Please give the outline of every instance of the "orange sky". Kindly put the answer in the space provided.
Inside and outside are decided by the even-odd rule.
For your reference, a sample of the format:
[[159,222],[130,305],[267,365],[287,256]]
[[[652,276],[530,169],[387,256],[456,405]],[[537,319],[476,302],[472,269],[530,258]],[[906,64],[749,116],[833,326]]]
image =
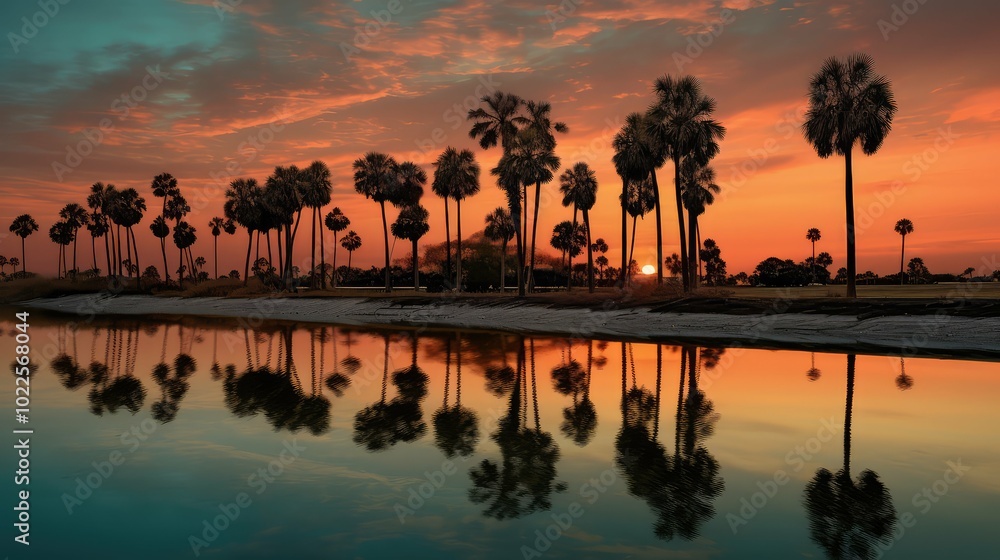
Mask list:
[[[891,229],[897,218],[911,218],[916,230],[907,240],[907,256],[922,256],[932,272],[960,272],[967,267],[995,269],[1000,238],[994,223],[1000,195],[993,187],[995,136],[1000,118],[1000,77],[992,70],[998,43],[991,25],[1000,15],[1000,5],[983,2],[928,2],[893,23],[893,2],[784,2],[775,0],[562,2],[547,9],[527,0],[494,4],[481,0],[402,4],[394,15],[386,2],[246,2],[219,12],[210,0],[189,0],[126,6],[105,2],[67,5],[30,39],[3,52],[0,117],[6,137],[0,152],[0,255],[20,256],[19,240],[6,232],[10,219],[24,211],[33,214],[42,229],[28,240],[30,269],[54,274],[56,249],[45,234],[64,203],[83,203],[88,186],[96,180],[138,188],[155,207],[148,182],[161,171],[173,173],[195,210],[188,219],[199,231],[194,253],[212,259],[208,219],[220,213],[227,165],[236,161],[236,176],[266,177],[274,166],[323,159],[334,172],[334,203],[345,210],[365,242],[353,261],[361,267],[379,263],[381,231],[374,204],[354,193],[349,164],[367,150],[381,150],[426,166],[448,145],[473,148],[485,171],[495,165],[499,150],[482,151],[468,137],[464,114],[480,95],[494,88],[553,103],[553,117],[570,124],[557,149],[565,167],[584,160],[595,168],[600,184],[593,229],[611,245],[610,260],[618,263],[620,182],[611,165],[611,138],[629,112],[646,109],[653,79],[662,74],[693,73],[718,102],[718,117],[729,130],[715,165],[724,194],[702,219],[702,233],[718,241],[731,272],[748,271],[769,255],[800,260],[810,254],[804,231],[817,226],[824,235],[816,249],[833,254],[833,270],[844,265],[843,161],[819,159],[798,131],[809,77],[827,57],[865,50],[892,82],[899,108],[892,132],[879,154],[855,160],[860,269],[890,274],[897,268],[899,237]],[[465,205],[463,232],[480,230],[484,214],[503,202],[500,192],[484,172],[482,193]],[[539,226],[540,246],[547,247],[552,225],[572,215],[558,204],[556,181],[546,187]],[[640,225],[635,258],[642,264],[655,262],[653,219],[649,215]],[[242,267],[244,236],[222,239],[220,272]],[[144,265],[158,263],[156,241],[148,230],[151,212],[136,229]],[[427,242],[444,240],[442,203],[429,194],[423,201],[432,214]],[[678,250],[673,206],[664,205],[665,254]],[[3,5],[4,22],[32,15],[37,4],[27,1]],[[93,150],[68,172],[55,172],[53,162],[67,164],[67,146],[80,148]],[[89,146],[86,135],[104,119],[115,127]],[[78,259],[90,267],[89,238],[84,233]],[[661,184],[669,185],[670,165],[660,170]],[[406,244],[397,244],[392,257],[405,256]]]

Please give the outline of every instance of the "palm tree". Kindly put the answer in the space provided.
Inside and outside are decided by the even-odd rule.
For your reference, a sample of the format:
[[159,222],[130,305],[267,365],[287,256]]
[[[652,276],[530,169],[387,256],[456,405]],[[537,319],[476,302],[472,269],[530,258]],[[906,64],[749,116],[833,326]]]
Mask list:
[[236,226],[233,220],[216,216],[211,219],[208,225],[213,236],[214,242],[214,275],[217,280],[219,278],[218,271],[218,238],[224,230],[224,232],[231,235],[235,234]]
[[637,220],[656,208],[656,192],[654,188],[651,174],[647,174],[646,178],[641,180],[623,181],[626,186],[624,194],[626,198],[621,202],[623,210],[633,219],[631,242],[627,254],[623,246],[622,253],[624,264],[621,274],[623,287],[629,282],[629,267],[627,263],[631,263],[633,259],[637,225]]
[[[187,202],[185,198],[181,195],[179,190],[174,190],[173,193],[166,198],[163,209],[163,215],[166,220],[172,220],[175,228],[184,219],[191,210],[190,206]],[[179,266],[183,265],[183,259],[180,260]]]
[[92,246],[93,268],[97,272],[99,269],[96,260],[96,238],[105,237],[109,230],[109,224],[106,216],[99,212],[91,212],[88,217],[86,226],[92,238]]
[[397,238],[409,240],[412,244],[412,261],[414,284],[414,290],[419,289],[418,242],[420,238],[428,232],[429,228],[427,221],[429,215],[426,209],[419,205],[405,206],[400,212],[396,220],[391,226],[391,234]]
[[[692,157],[703,166],[719,152],[718,142],[724,138],[726,129],[712,117],[717,105],[715,100],[703,94],[698,80],[691,76],[676,78],[666,75],[655,80],[654,89],[657,99],[649,111],[651,121],[648,125],[656,137],[663,156],[672,158],[674,165],[675,200],[677,212],[682,266],[682,283],[686,292],[691,286],[689,260],[697,257],[690,255],[685,247],[686,242],[682,195],[681,165],[684,158]],[[662,273],[658,278],[658,282],[662,282]],[[662,255],[658,255],[658,261],[662,261]]]
[[341,240],[341,244],[349,253],[348,272],[350,272],[352,265],[351,266],[353,252],[362,246],[362,240],[358,234],[354,230],[350,230]]
[[[337,286],[337,254],[338,236],[339,232],[344,231],[350,224],[350,220],[343,213],[339,207],[335,207],[325,216],[325,225],[329,230],[333,231],[335,236],[334,241],[334,250],[333,271],[332,282],[335,289]],[[324,278],[325,276],[325,268],[324,270]]]
[[[165,224],[168,218],[167,209],[167,202],[180,195],[177,179],[168,173],[161,173],[154,177],[151,183],[151,188],[155,197],[163,199],[161,211],[162,222]],[[166,235],[159,237],[164,261],[164,267],[165,281],[169,284],[169,268],[166,261]],[[175,217],[178,222],[183,215]]]
[[[121,223],[126,229],[127,239],[131,238],[131,245],[135,258],[134,266],[136,270],[141,270],[139,258],[137,242],[132,228],[140,222],[147,208],[144,198],[140,196],[137,190],[133,188],[127,188],[122,190],[118,199],[121,210]],[[136,283],[138,289],[140,286],[140,278],[138,272],[136,274]]]
[[505,285],[506,267],[505,262],[508,243],[516,235],[517,227],[510,213],[506,208],[498,207],[485,217],[486,226],[483,234],[489,239],[493,241],[497,241],[501,243],[500,289],[502,294],[505,289]]
[[165,247],[165,240],[170,234],[170,227],[167,223],[164,217],[162,215],[156,216],[149,226],[152,233],[156,237],[161,240],[161,251],[163,259],[165,274],[168,266]]
[[517,269],[516,276],[519,296],[523,297],[525,293],[524,279],[525,263],[524,239],[520,225],[522,221],[521,191],[523,184],[512,159],[502,157],[498,165],[491,170],[491,174],[498,177],[498,185],[504,193],[507,200],[508,206],[514,226],[515,232],[517,260]]
[[888,78],[875,74],[873,58],[865,54],[854,54],[843,60],[833,57],[826,60],[821,68],[811,79],[809,91],[809,107],[803,127],[804,136],[824,160],[835,153],[845,157],[846,226],[847,230],[847,297],[857,297],[856,284],[855,225],[852,160],[852,149],[860,142],[863,154],[872,155],[878,151],[891,129],[891,123],[897,108]]
[[517,126],[524,117],[519,117],[518,113],[524,102],[518,95],[497,91],[490,95],[485,95],[480,99],[486,106],[470,110],[467,115],[467,120],[475,121],[469,132],[470,138],[479,140],[480,146],[484,149],[495,147],[499,143],[505,151],[510,142],[517,132]]
[[914,231],[912,220],[904,218],[897,221],[894,227],[895,232],[901,235],[902,240],[901,247],[900,276],[900,285],[903,285],[904,275],[905,243],[905,237]]
[[81,205],[74,203],[69,203],[60,210],[59,215],[69,226],[73,231],[73,277],[75,281],[77,273],[77,263],[76,259],[77,253],[77,242],[78,232],[88,221],[88,213]]
[[816,279],[815,272],[815,262],[816,260],[815,245],[821,238],[821,231],[817,228],[810,228],[807,232],[806,239],[810,241],[812,245],[812,255],[813,259],[811,268],[812,270],[812,277],[814,283]]
[[527,116],[519,121],[524,124],[524,129],[536,145],[538,162],[529,168],[524,170],[528,173],[526,177],[534,182],[536,187],[533,211],[532,230],[532,246],[528,280],[529,288],[533,289],[534,285],[535,242],[540,202],[540,191],[542,182],[552,181],[552,175],[559,167],[558,158],[553,155],[556,144],[553,132],[565,133],[569,132],[568,126],[562,122],[551,122],[551,105],[547,102],[528,101],[525,105]]
[[586,244],[588,259],[587,272],[588,292],[593,293],[595,289],[593,269],[593,251],[591,247],[591,233],[589,212],[596,202],[596,197],[598,186],[596,175],[592,169],[584,162],[578,162],[572,168],[565,171],[560,177],[560,190],[563,195],[562,206],[574,206],[574,227],[576,223],[576,216],[577,210],[582,211],[586,236]]
[[397,200],[400,182],[398,175],[399,164],[389,155],[378,152],[369,152],[353,163],[355,188],[357,192],[378,203],[380,207],[383,226],[385,270],[385,291],[391,292],[391,280],[389,246],[388,240],[389,234],[385,211],[385,202],[392,203]]
[[[181,264],[183,268],[187,268],[191,277],[196,278],[196,266],[190,251],[190,248],[197,240],[195,228],[185,221],[180,221],[173,231],[173,240],[181,254],[181,262],[185,263],[185,254],[187,258],[186,264]],[[179,272],[179,280],[182,285],[183,279],[183,272]]]
[[[462,279],[462,268],[460,204],[463,198],[477,194],[480,188],[479,180],[480,168],[473,153],[469,150],[458,150],[450,145],[438,157],[434,163],[435,169],[434,180],[432,186],[434,192],[445,199],[446,241],[446,271],[449,278],[449,282],[454,281],[458,291],[461,291]],[[451,278],[450,220],[448,214],[448,198],[453,198],[456,202],[458,215],[457,220],[458,233],[457,278]]]
[[22,246],[22,256],[21,260],[22,274],[25,274],[26,259],[25,248],[25,239],[30,235],[38,230],[38,223],[28,214],[23,214],[18,216],[14,219],[9,227],[9,231],[21,238]]
[[285,283],[285,288],[290,290],[293,278],[293,255],[294,243],[301,220],[301,215],[305,206],[304,195],[308,189],[307,174],[294,165],[289,166],[277,166],[272,174],[267,179],[265,185],[265,206],[274,216],[279,226],[279,239],[283,234],[284,248],[284,258],[281,277]]
[[68,221],[60,221],[53,224],[50,228],[48,233],[51,240],[59,246],[59,251],[57,255],[57,279],[61,279],[65,270],[67,277],[65,249],[68,245],[75,240],[75,229]]
[[[315,279],[316,227],[321,215],[320,211],[322,207],[330,203],[332,190],[331,173],[327,165],[323,162],[318,160],[311,163],[309,167],[304,170],[306,184],[303,194],[303,205],[312,210],[311,239],[311,269],[313,271],[312,282],[315,288]],[[320,231],[321,288],[326,289],[324,237]]]
[[104,227],[104,235],[105,250],[107,265],[107,274],[110,276],[113,272],[110,247],[114,247],[113,232],[107,213],[110,202],[114,196],[116,190],[114,185],[106,185],[101,182],[95,182],[90,189],[90,193],[87,197],[87,204],[95,214],[99,214]]
[[[631,256],[626,259],[625,248],[628,244],[626,225],[626,213],[633,215],[633,248],[636,222],[636,216],[642,216],[650,210],[639,213],[639,207],[632,205],[633,201],[640,205],[646,198],[640,195],[646,193],[645,182],[649,180],[648,189],[652,199],[651,209],[656,210],[657,262],[662,261],[662,232],[658,185],[656,181],[655,169],[663,165],[665,156],[656,144],[656,136],[648,133],[649,121],[645,115],[635,112],[628,115],[622,128],[615,136],[612,143],[615,153],[612,158],[617,173],[622,179],[622,261],[621,287],[625,287]],[[662,282],[662,265],[658,265],[658,282]],[[642,183],[643,187],[637,187],[632,191],[636,196],[630,196],[630,187]]]
[[699,281],[699,255],[697,238],[698,234],[698,217],[705,212],[706,207],[714,203],[715,195],[721,192],[721,188],[715,183],[715,172],[712,167],[698,164],[697,160],[687,157],[682,164],[682,199],[684,206],[688,211],[689,218],[688,223],[689,228],[688,243],[690,289],[697,289]]
[[251,178],[247,179],[234,179],[225,193],[224,213],[227,219],[231,220],[247,229],[249,236],[244,275],[244,287],[247,283],[249,274],[249,265],[254,231],[259,228],[261,219],[260,200],[263,192],[256,180]]

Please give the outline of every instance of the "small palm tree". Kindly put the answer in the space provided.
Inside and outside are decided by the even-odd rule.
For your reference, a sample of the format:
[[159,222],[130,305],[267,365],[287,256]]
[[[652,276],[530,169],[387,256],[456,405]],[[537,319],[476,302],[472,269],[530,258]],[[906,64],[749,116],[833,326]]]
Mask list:
[[498,207],[485,217],[486,224],[484,235],[489,239],[493,241],[497,241],[501,243],[501,247],[500,288],[502,294],[505,290],[506,262],[507,247],[509,242],[515,235],[517,231],[517,227],[510,213],[506,208]]
[[812,270],[812,280],[814,283],[816,279],[815,272],[815,262],[816,260],[815,245],[821,238],[821,231],[817,228],[810,228],[807,232],[806,239],[810,241],[812,246],[812,257],[813,259],[811,268]]
[[[435,161],[435,174],[432,188],[434,192],[445,198],[446,208],[446,235],[447,269],[450,275],[450,232],[448,226],[447,199],[451,198],[456,201],[457,211],[457,232],[458,236],[457,271],[457,278],[454,279],[456,288],[461,292],[462,280],[461,217],[461,200],[478,193],[480,189],[479,179],[480,167],[471,151],[467,150],[459,150],[449,146]],[[449,282],[453,280],[449,275]]]
[[234,179],[225,193],[224,213],[227,219],[231,220],[248,230],[248,245],[244,275],[244,285],[246,285],[249,278],[250,260],[254,231],[259,229],[262,215],[260,205],[263,192],[255,179]]
[[152,233],[156,237],[161,240],[161,250],[163,258],[165,278],[165,282],[169,275],[166,272],[168,266],[165,248],[165,240],[170,234],[170,227],[167,223],[164,217],[161,214],[160,216],[156,216],[149,226]]
[[809,90],[809,107],[803,129],[805,137],[821,158],[827,158],[834,154],[845,156],[845,175],[847,246],[847,297],[856,297],[856,260],[852,152],[855,145],[860,143],[863,154],[872,155],[880,149],[891,129],[891,124],[897,108],[889,80],[875,73],[873,58],[865,54],[855,54],[844,60],[834,57],[827,59],[821,68],[811,79]]
[[904,218],[897,221],[894,227],[895,232],[901,235],[902,240],[901,247],[900,276],[900,285],[903,285],[904,275],[905,243],[905,237],[913,232],[914,230],[913,224],[911,220]]
[[[190,271],[190,275],[193,279],[197,278],[197,267],[191,253],[190,248],[197,241],[196,229],[187,222],[182,220],[175,227],[173,231],[173,240],[180,252],[182,265],[181,270],[186,267]],[[183,272],[179,272],[179,280],[182,285],[183,279]]]
[[235,234],[236,228],[236,223],[232,220],[216,216],[211,219],[208,225],[213,236],[214,246],[214,275],[217,280],[219,278],[218,271],[218,237],[224,232],[231,235]]
[[352,260],[353,252],[362,246],[362,239],[354,230],[350,230],[341,240],[341,246],[346,249],[349,253],[348,272],[350,272],[352,268]]
[[113,232],[108,215],[108,211],[111,199],[112,199],[116,190],[113,185],[96,182],[90,187],[90,193],[87,197],[87,204],[95,214],[99,214],[104,225],[105,229],[103,237],[104,239],[107,268],[107,273],[109,276],[114,273],[111,260],[111,250],[114,246]]
[[[658,185],[656,181],[655,170],[664,164],[665,154],[656,144],[656,136],[649,133],[650,122],[644,114],[632,113],[627,116],[622,129],[616,133],[612,143],[615,153],[612,158],[617,173],[622,179],[622,192],[620,199],[622,206],[622,261],[621,288],[626,284],[631,256],[626,258],[625,247],[629,245],[627,237],[627,213],[633,217],[633,249],[636,221],[636,217],[642,217],[652,209],[656,212],[656,229],[657,261],[662,262],[662,233]],[[662,265],[657,264],[658,281],[662,281]],[[642,212],[637,204],[642,204],[641,208],[649,207]],[[644,204],[646,200],[652,201],[648,205]]]
[[380,207],[383,227],[385,268],[384,268],[386,292],[391,292],[391,282],[388,223],[386,218],[385,207],[386,202],[392,203],[397,200],[399,185],[398,164],[392,157],[386,154],[377,152],[370,152],[353,162],[355,188],[358,193],[378,203]]
[[[652,180],[653,174],[647,174],[646,179],[624,181],[625,187],[624,194],[626,198],[621,201],[623,211],[632,217],[632,231],[631,242],[627,253],[627,260],[623,260],[624,268],[622,268],[621,277],[622,286],[628,285],[630,268],[626,265],[633,260],[637,226],[637,220],[656,209],[656,190]],[[626,257],[626,253],[623,246],[623,259]],[[627,237],[623,236],[623,240],[627,240]]]
[[593,251],[591,247],[591,233],[589,212],[595,204],[598,185],[595,172],[584,162],[578,162],[572,168],[565,171],[560,177],[560,190],[563,195],[562,206],[574,206],[574,217],[573,224],[576,225],[576,215],[578,210],[582,212],[586,237],[586,243],[588,259],[587,272],[588,292],[593,293],[595,289],[593,267]]
[[25,274],[26,259],[25,250],[25,241],[27,237],[38,230],[38,223],[28,214],[23,214],[18,216],[14,219],[9,227],[9,231],[21,238],[22,246],[22,256],[21,260],[22,274]]
[[682,164],[682,201],[688,212],[688,242],[689,268],[688,273],[690,290],[697,289],[699,281],[698,220],[699,216],[705,212],[706,207],[714,203],[715,195],[721,192],[721,188],[715,183],[715,172],[713,168],[707,165],[700,165],[695,158],[686,158]]
[[334,249],[333,272],[332,283],[334,288],[338,286],[337,271],[337,247],[339,243],[338,236],[340,232],[345,230],[350,224],[349,218],[343,213],[339,207],[335,207],[325,216],[325,226],[330,230],[334,232]]
[[86,226],[91,236],[92,244],[93,270],[99,271],[96,259],[96,238],[105,238],[109,230],[109,224],[106,216],[99,212],[89,212]]
[[77,245],[78,231],[87,224],[88,218],[88,213],[81,205],[74,203],[69,203],[60,210],[59,215],[69,226],[73,231],[73,266],[72,268],[74,281],[78,272],[77,263]]
[[75,229],[68,221],[60,221],[53,224],[50,228],[48,233],[51,240],[59,246],[59,251],[57,255],[57,279],[63,278],[64,274],[68,277],[68,271],[66,265],[66,261],[65,250],[68,245],[75,240]]
[[[177,179],[170,174],[164,172],[154,177],[151,183],[151,189],[155,197],[163,199],[160,216],[164,219],[161,221],[165,224],[167,219],[172,219],[168,216],[167,207],[168,203],[174,198],[180,196],[180,192]],[[164,263],[164,269],[165,281],[169,283],[170,278],[169,273],[169,268],[166,261],[166,235],[159,236]],[[183,214],[178,216],[174,216],[175,221],[179,221]],[[172,206],[175,213],[178,209],[177,206]]]
[[430,230],[427,222],[429,215],[426,209],[418,204],[404,207],[391,227],[392,235],[398,238],[409,240],[412,244],[412,261],[414,284],[414,290],[419,288],[418,240]]

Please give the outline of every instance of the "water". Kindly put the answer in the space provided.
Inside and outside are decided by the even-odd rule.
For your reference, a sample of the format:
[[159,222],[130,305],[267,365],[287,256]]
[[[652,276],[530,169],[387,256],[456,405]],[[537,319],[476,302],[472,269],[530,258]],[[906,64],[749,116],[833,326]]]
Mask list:
[[[247,329],[235,320],[138,321],[101,319],[80,325],[33,315],[30,330],[37,368],[31,382],[31,556],[35,558],[396,558],[793,558],[995,558],[1000,465],[995,428],[1000,422],[998,363],[743,349],[574,340],[489,333],[360,329],[268,323]],[[13,360],[13,322],[2,323],[1,355],[5,364]],[[4,404],[14,400],[11,376],[2,391]],[[849,438],[845,438],[845,414],[850,413]],[[4,499],[15,502],[11,482]]]

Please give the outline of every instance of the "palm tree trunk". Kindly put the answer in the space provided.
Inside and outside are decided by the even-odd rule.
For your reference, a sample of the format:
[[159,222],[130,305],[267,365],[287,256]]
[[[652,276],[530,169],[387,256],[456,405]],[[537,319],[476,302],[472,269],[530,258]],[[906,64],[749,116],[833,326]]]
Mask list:
[[[660,194],[657,177],[654,169],[651,173],[654,189],[654,206],[656,226],[656,242],[657,246],[656,250],[657,258],[657,285],[662,285],[663,281],[663,276],[664,260],[663,255],[661,207]],[[629,266],[632,266],[630,261]]]
[[141,267],[138,253],[138,249],[133,229],[129,226],[128,230],[131,236],[135,255],[136,275],[136,287],[141,290]]
[[850,476],[850,451],[851,429],[852,414],[854,386],[856,355],[852,354],[848,354],[847,359],[847,391],[845,413],[844,440],[844,474]]
[[388,228],[385,211],[385,204],[383,200],[380,205],[382,221],[383,225],[384,243],[385,271],[385,288],[386,292],[391,292],[390,256],[389,253],[388,232]]
[[846,296],[852,298],[857,298],[856,280],[855,229],[854,202],[852,167],[852,156],[850,150],[845,155],[845,168],[846,176],[845,180],[846,202],[847,249],[847,271],[848,279]]
[[92,233],[91,237],[92,239],[92,249],[93,269],[95,270],[97,269],[96,258],[96,240]]
[[687,254],[685,232],[685,224],[683,203],[681,198],[680,175],[680,155],[675,153],[673,158],[675,175],[675,200],[678,220],[679,232],[680,252],[682,268],[682,285],[685,292],[691,291],[691,284],[689,262],[691,256]]
[[657,344],[656,360],[657,360],[656,369],[655,402],[653,438],[655,440],[658,436],[658,430],[660,414],[662,369],[662,345]]
[[74,274],[73,279],[75,282],[77,275],[77,240],[78,236],[79,228],[74,229],[73,242],[73,258]]
[[[282,276],[284,273],[284,251],[282,237],[282,231],[283,229],[281,225],[278,225],[276,229],[276,243],[278,251],[279,260],[278,267],[275,269],[281,271]],[[273,266],[273,263],[268,263],[272,266]],[[258,252],[259,250],[259,242],[258,244]]]
[[457,279],[456,286],[457,292],[461,293],[462,291],[463,280],[462,263],[462,246],[461,223],[461,199],[456,197],[457,216],[456,220],[457,234],[457,248],[456,261]]
[[902,236],[901,256],[900,265],[900,285],[904,284],[903,280],[905,255],[905,232]]
[[637,220],[638,218],[637,216],[633,216],[633,220],[632,237],[630,247],[628,254],[628,265],[626,269],[626,282],[631,282],[631,265],[634,255],[634,250],[636,235]]
[[697,254],[697,220],[698,216],[695,212],[689,211],[688,223],[689,231],[688,248],[689,260],[689,287],[692,292],[698,288],[699,278],[697,264],[697,259],[693,256]]
[[588,211],[585,207],[583,210],[583,215],[584,223],[587,234],[587,245],[588,263],[587,267],[588,275],[588,293],[594,293],[595,289],[594,273],[593,268],[593,253],[591,247],[591,235],[589,215]]
[[311,268],[310,287],[315,288],[316,286],[316,253],[315,255],[316,247],[316,209],[312,208],[311,223]]
[[[268,264],[273,267],[273,259],[271,243],[271,239],[270,230],[266,231],[266,238],[268,254]],[[260,233],[258,230],[257,237],[257,247],[258,255],[260,249],[259,245],[260,237]]]
[[[630,258],[625,249],[628,245],[627,226],[627,191],[628,181],[622,178],[622,193],[621,202],[622,216],[621,235],[622,241],[621,246],[622,256],[621,260],[622,264],[619,280],[619,288],[625,289],[627,277],[626,273]],[[634,241],[634,227],[633,229],[633,243]]]
[[529,276],[529,290],[534,291],[535,284],[534,279],[535,264],[536,244],[536,239],[538,216],[540,201],[540,182],[536,182],[536,188],[533,212],[531,250],[531,256]]
[[505,239],[502,244],[501,259],[501,266],[500,291],[502,295],[505,290],[505,274],[506,272],[505,261],[507,250],[507,245],[508,243]]
[[348,272],[350,272],[351,268],[352,257],[353,255],[353,251],[349,250],[349,255]]
[[338,284],[337,277],[338,273],[337,266],[337,256],[339,241],[336,231],[335,234],[334,244],[333,267],[331,278],[333,288],[337,288]]
[[320,222],[320,246],[321,268],[321,289],[325,290],[327,285],[326,280],[325,255],[325,233],[323,230],[322,218],[320,210],[317,207],[317,217]]
[[251,253],[253,244],[253,230],[248,229],[248,244],[245,263],[245,268],[243,280],[243,285],[246,286],[249,278],[250,262]]
[[418,254],[418,243],[416,239],[412,239],[412,261],[413,269],[414,287],[414,291],[419,290],[419,277]]
[[567,251],[568,255],[567,264],[567,291],[572,290],[572,282],[573,272],[572,268],[573,250],[573,245],[575,242],[577,222],[577,214],[578,208],[574,203],[574,210],[571,234],[569,240],[570,249]]
[[529,285],[530,280],[527,275],[529,271],[527,268],[528,254],[528,199],[527,186],[524,186],[523,191],[522,211],[523,219],[523,249],[525,260],[525,262],[520,266],[525,267],[525,278],[526,286],[533,290],[533,284]]
[[117,231],[115,236],[117,241],[117,258],[116,269],[117,275],[121,275],[122,258],[121,257],[121,240],[120,225],[117,226]]
[[445,209],[445,219],[446,241],[446,277],[449,282],[454,282],[454,277],[452,274],[452,256],[451,249],[450,226],[448,196],[444,197]]
[[26,274],[25,269],[26,271],[26,262],[25,241],[26,237],[22,237],[22,258],[21,262],[22,266],[22,275]]
[[106,272],[109,277],[112,273],[111,266],[111,254],[109,248],[109,241],[111,228],[109,226],[108,229],[105,233],[104,238],[106,261],[107,267]]
[[[517,258],[518,262],[517,271],[518,296],[521,297],[525,296],[524,275],[524,239],[522,235],[521,221],[522,215],[520,208],[515,208],[513,211],[515,222],[517,225],[515,229],[517,250]],[[517,206],[520,206],[519,201]]]

